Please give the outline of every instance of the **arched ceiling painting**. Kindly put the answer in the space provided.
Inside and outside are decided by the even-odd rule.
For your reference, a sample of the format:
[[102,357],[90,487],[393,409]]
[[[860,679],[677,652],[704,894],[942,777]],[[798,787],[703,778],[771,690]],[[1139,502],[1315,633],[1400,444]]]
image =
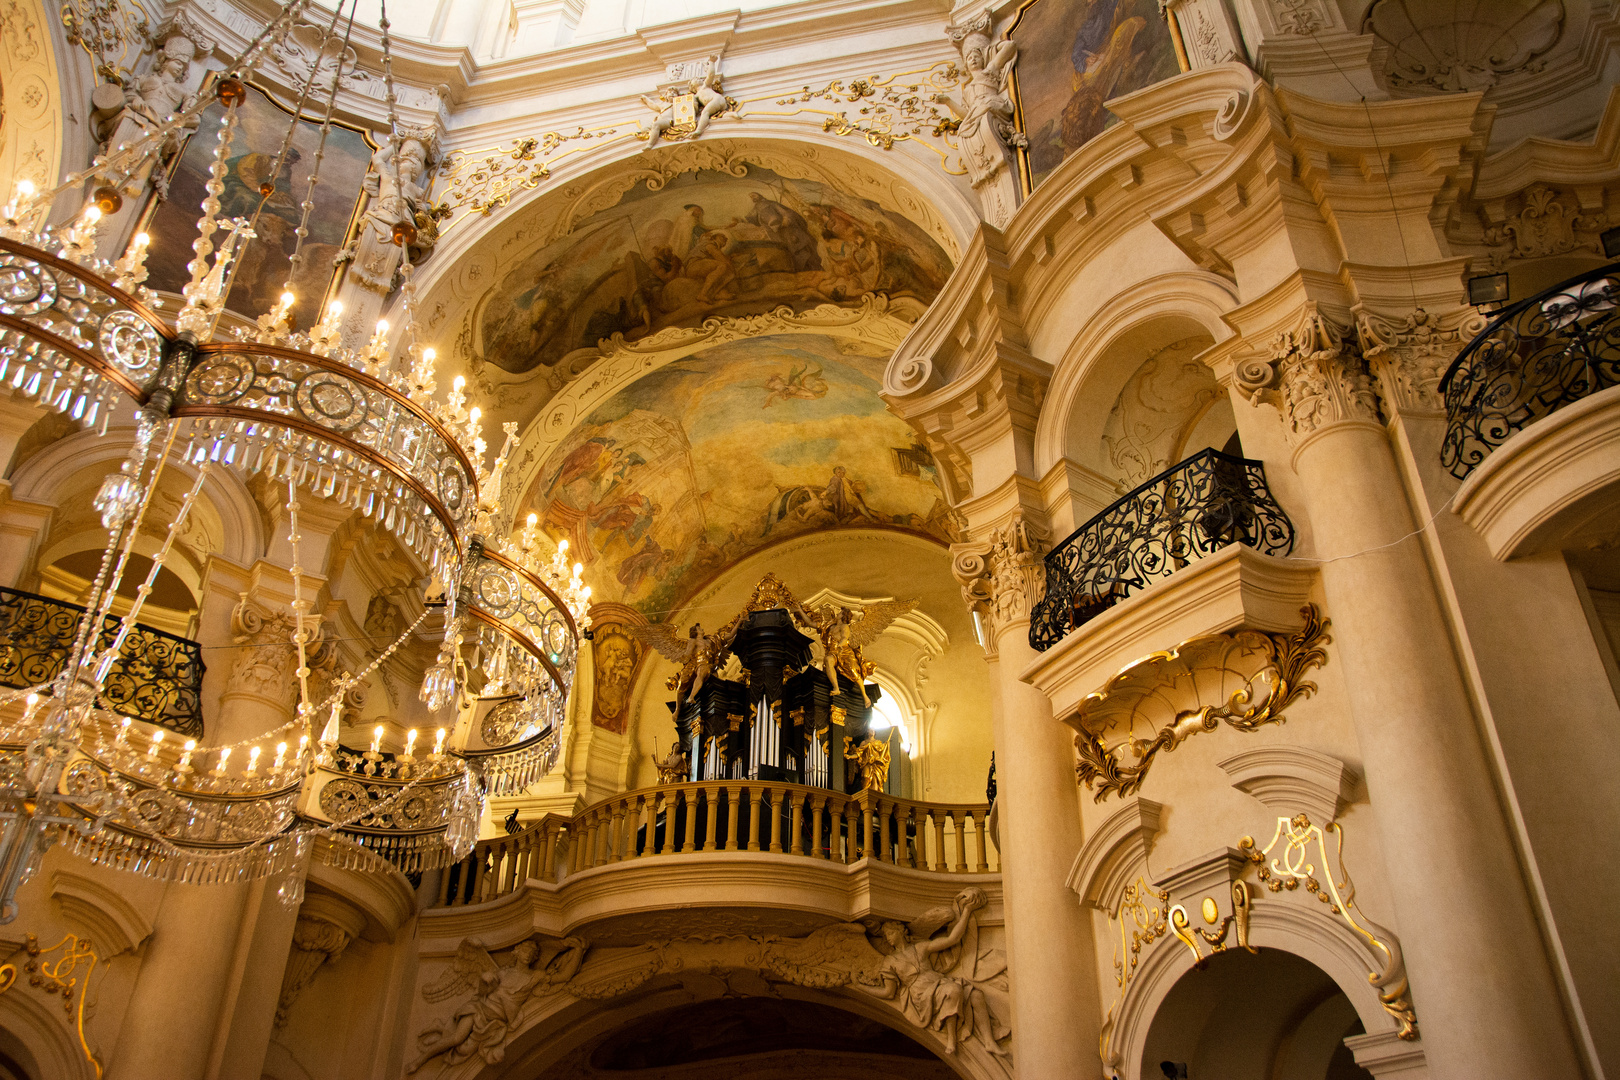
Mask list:
[[928,304],[952,270],[948,256],[930,236],[906,218],[820,181],[785,178],[761,166],[738,162],[738,174],[700,168],[663,181],[640,180],[613,205],[583,218],[563,237],[522,258],[502,275],[477,317],[477,351],[485,361],[514,374],[555,368],[563,359],[617,333],[631,342],[668,327],[696,326],[709,316],[754,315],[786,304],[800,310],[829,302],[854,306],[864,294],[875,292]]
[[812,530],[880,525],[950,539],[952,520],[938,487],[934,462],[906,424],[888,412],[878,394],[885,359],[847,351],[854,343],[812,333],[754,337],[714,347],[662,366],[621,390],[591,412],[550,455],[525,500],[555,537],[567,537],[586,561],[595,599],[630,604],[657,622],[721,568],[767,544]]

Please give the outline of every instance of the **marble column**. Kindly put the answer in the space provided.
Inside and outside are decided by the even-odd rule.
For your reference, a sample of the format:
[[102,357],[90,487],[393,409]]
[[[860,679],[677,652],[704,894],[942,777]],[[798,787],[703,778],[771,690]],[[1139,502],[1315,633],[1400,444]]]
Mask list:
[[953,546],[953,569],[986,634],[985,649],[998,706],[994,718],[1000,836],[1013,1016],[1013,1045],[1015,1073],[1026,1080],[1054,1077],[1100,1077],[1098,1048],[1099,993],[1095,980],[1094,945],[1090,924],[1065,882],[1083,841],[1070,728],[1055,721],[1048,697],[1018,676],[1038,655],[1028,642],[1030,612],[1044,591],[1044,533],[1035,524],[1019,518],[992,532],[988,542]]
[[1389,855],[1388,876],[1430,1073],[1438,1080],[1499,1076],[1577,1076],[1582,1074],[1470,700],[1383,424],[1373,381],[1348,329],[1308,305],[1292,328],[1277,338],[1268,356],[1238,367],[1237,380],[1253,397],[1277,403],[1285,424],[1315,538],[1336,655],[1342,658],[1373,812]]

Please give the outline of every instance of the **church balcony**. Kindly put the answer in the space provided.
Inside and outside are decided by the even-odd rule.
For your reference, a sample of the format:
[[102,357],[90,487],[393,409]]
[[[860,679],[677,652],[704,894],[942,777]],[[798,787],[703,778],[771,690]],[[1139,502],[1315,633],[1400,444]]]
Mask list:
[[1620,527],[1613,514],[1614,493],[1620,490],[1620,456],[1613,451],[1620,413],[1620,264],[1611,264],[1573,278],[1501,311],[1455,360],[1440,384],[1447,408],[1447,430],[1441,449],[1441,465],[1464,482],[1455,499],[1455,511],[1481,535],[1494,557],[1504,559],[1605,541]]
[[1230,545],[1241,545],[1266,555],[1286,556],[1294,547],[1294,526],[1268,490],[1262,463],[1209,449],[1188,458],[1141,484],[1085,523],[1045,556],[1046,594],[1032,614],[1029,636],[1031,647],[1043,652],[1126,599]]
[[[205,668],[199,643],[137,623],[124,639],[100,691],[103,705],[117,714],[157,725],[187,737],[200,738],[203,732],[201,690]],[[83,607],[16,589],[0,588],[0,686],[23,690],[53,681],[68,661],[87,610]],[[99,650],[109,649],[119,634],[120,618],[105,616],[94,647]]]
[[[705,885],[705,896],[713,900],[732,890],[742,897],[764,886],[798,881],[810,888],[817,876],[837,878],[822,883],[843,894],[852,871],[892,870],[894,879],[942,878],[955,881],[1000,874],[999,856],[989,834],[989,804],[934,804],[902,799],[867,790],[854,795],[791,783],[740,780],[673,783],[621,794],[587,807],[572,818],[547,816],[512,835],[479,842],[469,857],[443,871],[436,907],[479,905],[510,895],[532,880],[567,887],[624,871],[650,872],[681,887],[675,869],[690,869]],[[725,888],[729,877],[738,890]]]

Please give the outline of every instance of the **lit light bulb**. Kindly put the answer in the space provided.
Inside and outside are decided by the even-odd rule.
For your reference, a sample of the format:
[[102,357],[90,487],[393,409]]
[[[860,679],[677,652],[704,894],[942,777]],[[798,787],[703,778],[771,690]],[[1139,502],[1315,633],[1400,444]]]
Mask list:
[[408,758],[414,757],[414,746],[418,737],[418,733],[417,729],[413,728],[408,730],[405,745],[405,756]]
[[561,539],[558,543],[558,553],[565,556],[569,546],[569,541],[566,539]]
[[436,350],[430,347],[423,348],[422,357],[424,362],[430,364],[436,360]]
[[164,734],[162,730],[157,730],[153,733],[147,756],[150,759],[156,759]]
[[469,423],[474,426],[478,425],[480,421],[482,413],[480,407],[474,406],[469,411]]
[[378,319],[376,326],[376,336],[381,337],[386,336],[390,328],[388,321],[385,319]]
[[273,765],[273,769],[277,771],[281,770],[283,766],[288,745],[284,740],[276,745],[276,754]]
[[226,774],[228,765],[228,760],[232,751],[232,747],[225,747],[220,750],[220,758],[215,770],[216,774],[222,776]]
[[248,765],[246,771],[246,775],[255,775],[259,758],[261,754],[261,747],[254,746],[250,749]]
[[189,739],[184,744],[183,750],[177,767],[181,772],[189,771],[190,761],[193,753],[196,747],[196,739]]
[[572,577],[577,579],[582,575],[583,567],[582,562],[574,562],[572,570]]
[[452,386],[455,391],[459,392],[465,387],[465,381],[464,377],[458,375],[453,379]]
[[370,751],[374,753],[378,752],[385,732],[384,726],[379,725],[374,728],[374,736],[370,746]]
[[139,232],[134,238],[134,243],[137,248],[146,248],[150,243],[150,236],[145,232]]
[[306,734],[300,737],[298,751],[297,751],[299,758],[303,757],[307,751],[310,737]]
[[92,203],[84,209],[82,218],[85,224],[92,225],[98,223],[102,216],[102,211]]
[[342,302],[334,299],[329,305],[327,311],[327,317],[334,320],[341,315],[343,308]]
[[436,730],[434,754],[438,755],[442,754],[444,744],[447,734],[447,729],[442,727]]
[[120,729],[114,742],[120,745],[125,743],[130,728],[132,724],[132,720],[126,717],[122,721]]
[[582,588],[581,597],[582,602],[588,602],[592,592],[591,587],[587,585]]
[[30,180],[24,179],[18,181],[16,185],[16,191],[18,195],[26,198],[34,195],[36,191],[35,186]]
[[537,526],[538,520],[538,515],[535,513],[529,513],[526,518],[528,528],[533,528]]

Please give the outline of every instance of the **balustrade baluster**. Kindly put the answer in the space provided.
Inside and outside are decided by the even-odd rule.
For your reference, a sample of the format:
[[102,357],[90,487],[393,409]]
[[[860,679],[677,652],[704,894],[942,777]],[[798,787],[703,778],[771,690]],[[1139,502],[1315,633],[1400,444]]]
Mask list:
[[465,864],[466,860],[461,862],[448,864],[441,869],[438,883],[436,907],[450,906],[450,885],[453,872]]
[[989,873],[989,867],[987,845],[987,834],[985,824],[985,811],[973,810],[971,814],[974,823],[978,861],[975,869],[976,873]]
[[623,845],[619,838],[629,832],[633,832],[633,826],[628,831],[625,826],[629,811],[629,803],[624,800],[615,800],[611,807],[607,830],[607,839],[604,863],[614,863],[630,855],[630,849]]
[[554,861],[559,829],[557,822],[548,819],[545,823],[543,842],[540,847],[538,872],[531,868],[531,875],[549,882],[554,881]]
[[738,824],[738,802],[744,789],[739,785],[726,784],[724,788],[727,802],[727,833],[724,850],[731,851],[738,850],[737,840]]
[[828,797],[818,794],[812,798],[811,803],[812,828],[810,856],[821,860],[828,858],[828,848],[832,844],[823,845],[823,826],[824,814],[828,805]]
[[691,854],[695,849],[695,835],[697,815],[697,805],[702,789],[694,788],[688,788],[682,794],[682,801],[685,809],[686,825],[682,849],[684,853]]
[[967,867],[966,850],[966,835],[964,827],[964,816],[961,811],[953,810],[951,815],[955,830],[955,841],[956,857],[953,872],[961,873],[966,872]]
[[904,852],[904,865],[916,870],[919,865],[919,848],[922,837],[922,822],[919,815],[919,808],[908,804],[901,825],[902,833],[900,839]]
[[805,854],[803,847],[803,806],[806,796],[799,792],[789,792],[788,797],[791,801],[791,833],[790,854],[800,856]]
[[852,864],[860,858],[860,809],[855,799],[846,799],[844,806],[844,857],[846,864]]
[[506,895],[514,890],[514,879],[516,875],[517,861],[514,841],[509,838],[499,842],[496,849],[499,853],[498,864],[501,868],[496,895]]
[[674,853],[677,812],[678,790],[671,788],[660,796],[664,813],[663,842],[659,852],[663,855],[670,855]]
[[[655,839],[657,800],[656,794],[640,796],[637,818],[643,821],[642,831],[643,836],[639,850],[639,857],[646,857],[655,853],[656,849]],[[631,845],[636,844],[636,838],[633,836],[628,839]]]
[[943,815],[939,809],[930,809],[930,815],[932,819],[934,841],[930,869],[936,872],[946,872],[948,868],[946,864]]
[[889,801],[879,796],[873,796],[873,812],[875,831],[875,838],[873,852],[877,861],[884,862],[891,861],[889,846],[889,822],[892,806]]
[[781,843],[782,800],[786,794],[782,789],[778,788],[769,792],[770,798],[769,804],[770,810],[770,828],[769,851],[773,853],[781,853],[783,849]]
[[763,820],[765,800],[765,788],[757,784],[753,789],[753,809],[748,830],[748,838],[747,851],[758,851],[762,849],[760,842],[763,837]]
[[705,837],[702,851],[715,851],[719,809],[719,796],[721,789],[717,787],[702,788],[705,799],[704,805],[705,815]]
[[597,811],[587,814],[584,850],[581,862],[581,870],[587,870],[592,868],[596,865],[599,825],[602,815],[601,811]]

